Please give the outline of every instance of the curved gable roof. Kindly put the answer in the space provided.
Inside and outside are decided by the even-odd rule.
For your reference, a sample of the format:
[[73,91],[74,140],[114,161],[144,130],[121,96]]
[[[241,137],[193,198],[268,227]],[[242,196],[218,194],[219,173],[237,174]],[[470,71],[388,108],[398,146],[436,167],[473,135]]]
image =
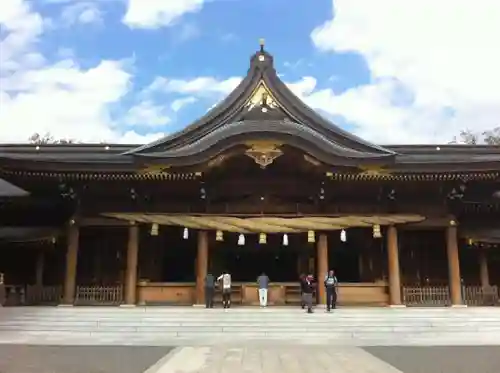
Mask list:
[[[277,118],[282,123],[294,123],[303,126],[304,131],[316,133],[316,138],[322,138],[334,145],[330,148],[334,154],[346,157],[356,154],[357,158],[378,159],[386,157],[393,158],[396,152],[361,139],[354,135],[343,130],[317,113],[298,98],[279,78],[275,69],[273,56],[266,51],[261,44],[261,49],[251,57],[249,69],[246,76],[236,88],[219,104],[203,116],[182,130],[153,142],[128,151],[124,154],[140,156],[167,156],[174,156],[176,149],[180,150],[195,143],[203,142],[204,137],[214,132],[220,132],[220,141],[235,130],[223,132],[224,128],[231,127],[231,123],[235,123],[243,133],[246,129],[240,125],[247,120],[251,122],[258,120],[265,124],[267,120],[276,123]],[[280,132],[279,126],[266,128],[261,130],[271,136],[273,132]],[[255,127],[249,128],[249,132],[254,132]],[[339,149],[343,149],[343,154],[338,154]],[[280,130],[286,131],[286,127]]]

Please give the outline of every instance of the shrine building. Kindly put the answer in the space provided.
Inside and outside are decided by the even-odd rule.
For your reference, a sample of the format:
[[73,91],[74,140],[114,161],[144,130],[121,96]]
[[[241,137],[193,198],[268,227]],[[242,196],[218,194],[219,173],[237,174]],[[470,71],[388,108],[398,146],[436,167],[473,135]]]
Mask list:
[[[278,76],[273,59],[263,45],[251,56],[249,69],[244,79],[222,102],[184,129],[146,145],[96,144],[0,144],[0,267],[4,306],[56,304],[77,305],[195,305],[204,303],[204,278],[209,271],[216,276],[226,269],[232,275],[234,304],[257,305],[256,277],[264,271],[271,279],[269,294],[271,305],[299,304],[299,274],[312,272],[321,282],[329,269],[334,269],[339,280],[339,305],[387,306],[437,306],[490,305],[497,303],[500,278],[500,147],[484,145],[377,145],[369,142],[339,128],[296,97]],[[324,289],[320,285],[316,301],[324,303]]]

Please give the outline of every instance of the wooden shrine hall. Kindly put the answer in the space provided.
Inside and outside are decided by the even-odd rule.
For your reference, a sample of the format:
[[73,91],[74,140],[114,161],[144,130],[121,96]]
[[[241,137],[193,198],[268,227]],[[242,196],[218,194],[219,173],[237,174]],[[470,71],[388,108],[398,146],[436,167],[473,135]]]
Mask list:
[[[303,273],[313,273],[321,282],[329,269],[334,269],[340,282],[338,291],[340,305],[448,306],[497,304],[500,278],[500,147],[483,145],[376,145],[344,131],[301,102],[279,78],[272,57],[263,45],[251,56],[249,71],[237,88],[212,110],[182,130],[145,145],[95,144],[0,144],[0,294],[2,305],[65,304],[187,305],[204,304],[204,278],[208,272],[216,275],[229,270],[233,279],[233,302],[245,305],[257,304],[256,278],[264,271],[271,279],[269,294],[271,306],[299,303],[298,277]],[[317,302],[324,303],[324,288],[319,285]]]

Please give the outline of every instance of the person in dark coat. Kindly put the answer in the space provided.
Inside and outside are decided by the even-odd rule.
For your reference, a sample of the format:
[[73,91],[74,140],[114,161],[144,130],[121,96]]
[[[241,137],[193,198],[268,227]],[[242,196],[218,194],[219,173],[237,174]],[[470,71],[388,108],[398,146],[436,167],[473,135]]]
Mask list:
[[206,308],[213,308],[214,306],[214,301],[213,303],[214,298],[215,288],[215,277],[209,272],[208,272],[205,278],[205,302]]
[[313,294],[315,290],[316,286],[315,281],[314,283],[314,278],[312,275],[308,275],[305,279],[304,286],[304,300],[307,307],[307,313],[313,313],[312,308]]
[[299,278],[300,290],[300,294],[301,308],[304,309],[305,309],[305,305],[304,290],[306,282],[306,275],[302,273]]
[[6,300],[6,290],[4,282],[4,274],[2,273],[0,273],[0,307],[1,307],[5,304]]
[[330,270],[326,276],[324,280],[324,284],[326,292],[327,311],[330,312],[331,309],[335,309],[336,308],[337,296],[337,289],[338,281],[333,270]]

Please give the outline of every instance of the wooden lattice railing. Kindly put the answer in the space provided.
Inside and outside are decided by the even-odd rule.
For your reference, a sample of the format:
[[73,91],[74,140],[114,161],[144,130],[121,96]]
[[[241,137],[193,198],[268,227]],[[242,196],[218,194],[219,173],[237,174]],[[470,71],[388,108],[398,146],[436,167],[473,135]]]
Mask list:
[[76,295],[75,304],[80,305],[118,305],[122,303],[123,299],[123,290],[122,286],[77,286],[76,291]]
[[449,290],[448,286],[404,286],[402,289],[402,293],[403,303],[408,306],[446,306],[450,304],[450,299]]
[[499,290],[497,286],[481,287],[483,286],[469,286],[463,286],[463,297],[465,304],[472,306],[490,306],[499,305]]
[[[451,304],[451,301],[448,286],[429,286],[404,286],[402,289],[403,303],[408,306],[447,306]],[[481,287],[483,286],[464,285],[462,288],[462,295],[464,304],[471,306],[492,306],[499,305],[499,290],[497,286]]]
[[47,286],[28,285],[26,288],[26,305],[40,305],[57,304],[61,302],[62,296],[62,286]]

